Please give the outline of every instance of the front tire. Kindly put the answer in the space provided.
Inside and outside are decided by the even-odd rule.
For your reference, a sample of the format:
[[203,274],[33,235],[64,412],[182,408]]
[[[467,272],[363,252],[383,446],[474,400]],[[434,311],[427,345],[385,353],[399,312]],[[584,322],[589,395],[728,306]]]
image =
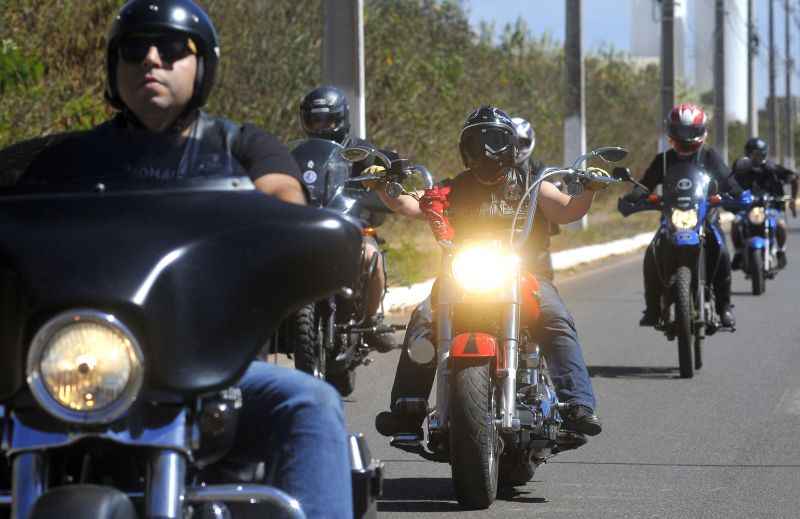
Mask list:
[[323,336],[320,317],[314,304],[301,307],[295,314],[290,317],[289,334],[294,347],[294,358],[295,368],[321,379],[325,379],[326,369],[326,352],[323,341]]
[[450,420],[449,429],[451,471],[457,498],[462,506],[472,509],[487,509],[496,498],[498,484],[501,449],[501,440],[495,423],[496,413],[495,389],[492,375],[493,371],[491,359],[479,359],[474,361],[456,363],[451,378]]
[[750,264],[752,287],[752,295],[760,295],[764,293],[765,289],[765,275],[763,265],[763,257],[761,251],[757,249],[750,250]]
[[678,347],[680,378],[692,378],[694,369],[692,361],[693,321],[692,288],[692,273],[688,266],[682,266],[677,269],[673,286],[673,299],[675,307],[675,324]]

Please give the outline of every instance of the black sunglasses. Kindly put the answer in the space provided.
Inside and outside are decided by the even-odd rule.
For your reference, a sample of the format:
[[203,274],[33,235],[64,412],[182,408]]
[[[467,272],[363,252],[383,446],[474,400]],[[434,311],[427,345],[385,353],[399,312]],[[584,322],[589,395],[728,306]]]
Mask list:
[[141,63],[145,58],[152,47],[156,47],[161,58],[164,62],[172,63],[189,55],[197,53],[196,47],[194,43],[190,38],[180,35],[168,35],[166,36],[136,36],[128,37],[122,40],[119,45],[119,53],[121,58],[128,63]]

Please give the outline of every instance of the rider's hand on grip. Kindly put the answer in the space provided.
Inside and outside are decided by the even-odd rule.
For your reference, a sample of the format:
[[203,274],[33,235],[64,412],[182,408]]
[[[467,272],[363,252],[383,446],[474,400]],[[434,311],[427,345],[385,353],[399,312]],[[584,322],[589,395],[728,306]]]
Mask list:
[[[362,173],[362,175],[373,175],[379,177],[384,176],[386,172],[386,168],[380,165],[374,165],[365,169]],[[377,179],[375,180],[365,180],[361,182],[362,186],[366,189],[371,191],[377,189],[380,185],[382,181]]]
[[596,180],[587,180],[585,183],[585,188],[594,192],[606,189],[610,185],[610,181],[613,177],[606,171],[601,168],[593,167],[587,168],[587,173],[591,174]]

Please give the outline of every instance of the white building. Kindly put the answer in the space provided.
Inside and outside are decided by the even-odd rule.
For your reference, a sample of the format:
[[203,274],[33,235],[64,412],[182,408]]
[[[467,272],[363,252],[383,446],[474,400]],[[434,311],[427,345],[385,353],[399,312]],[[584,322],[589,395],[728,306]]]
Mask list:
[[[653,58],[660,59],[661,53],[661,3],[657,0],[631,0],[631,55],[635,58]],[[687,32],[686,15],[687,11],[686,4],[687,0],[675,0],[675,54],[676,78],[686,81],[686,40]]]
[[[726,0],[726,8],[727,16],[725,28],[725,79],[727,114],[730,121],[747,122],[747,0]],[[693,0],[694,39],[695,87],[703,93],[712,90],[714,85],[715,25],[715,0]]]

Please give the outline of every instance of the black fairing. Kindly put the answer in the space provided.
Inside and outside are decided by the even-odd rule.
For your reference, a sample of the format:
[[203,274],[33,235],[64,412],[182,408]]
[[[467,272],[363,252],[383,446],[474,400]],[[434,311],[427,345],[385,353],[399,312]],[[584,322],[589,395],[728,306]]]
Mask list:
[[0,364],[4,367],[0,383],[0,399],[5,399],[22,387],[28,344],[37,327],[57,312],[73,308],[92,308],[113,313],[137,335],[144,351],[148,386],[184,394],[202,392],[229,385],[240,375],[283,317],[304,303],[326,297],[342,287],[354,285],[362,245],[359,228],[330,212],[285,204],[255,191],[186,191],[14,196],[0,198]]
[[292,143],[291,153],[303,173],[303,182],[308,191],[311,204],[319,207],[328,205],[338,188],[344,184],[351,174],[351,164],[343,159],[339,153],[345,148],[334,141],[312,138]]
[[695,206],[700,201],[707,197],[710,178],[702,167],[692,162],[687,161],[677,163],[669,168],[663,182],[663,200],[665,207],[685,209]]

